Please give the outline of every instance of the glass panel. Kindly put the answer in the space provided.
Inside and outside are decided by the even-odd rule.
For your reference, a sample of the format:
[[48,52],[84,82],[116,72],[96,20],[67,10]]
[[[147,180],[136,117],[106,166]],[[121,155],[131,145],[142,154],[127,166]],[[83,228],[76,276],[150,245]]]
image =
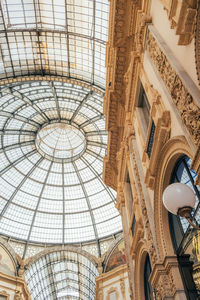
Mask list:
[[152,269],[150,259],[148,253],[146,256],[144,270],[144,286],[145,296],[145,300],[154,300],[153,291],[152,287],[149,281],[150,273],[151,275]]
[[97,269],[89,259],[79,254],[72,252],[63,251],[61,252],[55,252],[47,254],[38,260],[33,263],[25,273],[25,277],[33,300],[60,299],[74,299],[93,300],[95,293],[95,278],[98,274]]
[[[189,277],[193,277],[198,293],[200,293],[200,254],[199,250],[200,242],[200,237],[199,232],[189,225],[189,224],[184,218],[180,218],[176,216],[169,215],[170,221],[171,226],[172,240],[177,253],[178,254],[180,266],[184,266],[182,271],[185,275],[183,277],[188,279],[185,282],[188,295],[192,299],[196,299],[197,295],[195,289],[194,282],[192,286],[192,281]],[[194,223],[196,222],[200,225],[200,215],[199,204],[200,198],[199,187],[195,183],[196,173],[190,169],[191,163],[191,159],[185,156],[180,159],[176,164],[172,175],[171,182],[181,182],[191,187],[196,195],[196,204],[194,210],[192,214]]]
[[107,137],[104,120],[102,116],[102,94],[74,84],[58,82],[36,81],[10,85],[3,90],[0,107],[2,114],[6,113],[3,121],[0,125],[1,134],[0,171],[1,176],[0,207],[1,211],[0,224],[0,233],[32,242],[53,243],[73,243],[90,241],[98,239],[120,231],[121,227],[121,219],[115,206],[116,198],[116,193],[106,186],[101,179],[103,168],[103,159],[106,149]]
[[1,31],[0,36],[1,47],[0,56],[0,78],[3,78],[31,74],[68,76],[80,79],[104,88],[105,84],[106,71],[105,66],[105,52],[108,33],[109,2],[106,0],[101,1],[79,0],[68,1],[64,0],[42,0],[38,1],[30,0],[2,0],[2,5],[0,11],[0,27]]

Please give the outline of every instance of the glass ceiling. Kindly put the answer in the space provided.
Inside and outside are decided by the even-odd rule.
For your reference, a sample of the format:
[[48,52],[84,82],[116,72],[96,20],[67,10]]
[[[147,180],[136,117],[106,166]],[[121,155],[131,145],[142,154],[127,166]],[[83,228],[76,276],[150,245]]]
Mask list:
[[33,300],[45,300],[49,299],[54,300],[63,300],[67,299],[76,300],[93,300],[95,295],[95,278],[98,274],[97,270],[93,263],[86,257],[78,253],[61,251],[62,252],[55,252],[47,254],[35,262],[26,270],[25,275],[26,280]]
[[1,0],[0,5],[0,78],[6,78],[32,74],[64,76],[75,78],[86,81],[97,86],[104,88],[106,72],[105,65],[105,47],[107,39],[108,25],[109,3],[107,0]]
[[1,137],[0,144],[0,232],[9,236],[34,242],[55,243],[72,243],[95,240],[121,230],[121,223],[119,215],[115,207],[115,193],[102,182],[103,159],[105,155],[107,140],[104,117],[102,111],[102,95],[80,86],[68,83],[40,81],[22,83],[2,87],[0,91],[1,98],[0,113],[0,133]]
[[105,64],[105,51],[108,29],[109,2],[104,0],[3,0],[0,3],[0,134],[0,233],[12,237],[29,242],[52,243],[76,243],[96,240],[108,236],[121,230],[121,219],[115,207],[115,193],[102,182],[103,159],[106,153],[107,137],[102,107],[106,73]]

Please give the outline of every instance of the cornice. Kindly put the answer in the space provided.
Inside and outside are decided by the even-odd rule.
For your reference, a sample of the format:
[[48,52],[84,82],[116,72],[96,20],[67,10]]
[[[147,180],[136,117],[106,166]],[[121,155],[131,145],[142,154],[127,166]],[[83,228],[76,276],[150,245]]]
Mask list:
[[30,294],[28,290],[28,288],[24,279],[20,278],[20,277],[8,275],[1,272],[0,273],[0,280],[2,285],[5,282],[10,284],[15,285],[18,287],[18,291],[20,287],[23,292],[24,297],[23,299],[31,300],[31,298]]
[[109,280],[113,278],[121,275],[127,272],[128,272],[127,269],[127,265],[125,264],[120,266],[119,266],[110,271],[106,273],[104,273],[97,277],[96,280],[97,283],[100,282]]

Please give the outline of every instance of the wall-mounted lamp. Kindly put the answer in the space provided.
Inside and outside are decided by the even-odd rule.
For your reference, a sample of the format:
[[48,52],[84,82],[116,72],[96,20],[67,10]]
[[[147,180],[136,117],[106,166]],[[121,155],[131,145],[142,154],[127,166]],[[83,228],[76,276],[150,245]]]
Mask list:
[[195,225],[192,221],[191,213],[194,206],[195,206],[196,198],[194,193],[191,188],[187,185],[182,183],[175,183],[171,184],[164,190],[163,195],[163,203],[166,209],[170,212],[176,215],[186,218],[190,225],[194,228],[198,230],[200,230],[200,226]]

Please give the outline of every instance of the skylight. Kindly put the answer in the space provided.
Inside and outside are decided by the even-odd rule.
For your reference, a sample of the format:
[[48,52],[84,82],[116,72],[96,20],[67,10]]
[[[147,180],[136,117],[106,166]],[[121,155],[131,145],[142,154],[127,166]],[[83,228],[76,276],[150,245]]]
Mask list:
[[108,24],[109,2],[106,0],[67,0],[42,0],[38,1],[28,0],[2,0],[0,7],[0,31],[1,53],[3,64],[0,64],[0,78],[5,78],[31,74],[65,76],[83,80],[100,87],[104,88],[106,75],[105,62],[105,50],[107,38]]
[[88,300],[93,300],[95,293],[95,278],[98,274],[96,267],[88,258],[80,254],[68,251],[68,252],[63,251],[57,252],[49,253],[43,256],[32,264],[25,272],[25,277],[33,300],[39,300],[56,299],[63,300],[67,299]]
[[121,222],[119,214],[115,207],[116,193],[106,186],[102,181],[103,159],[105,155],[107,140],[107,133],[105,129],[105,122],[102,110],[102,93],[69,83],[33,81],[2,88],[1,95],[0,116],[1,114],[0,131],[1,136],[0,145],[0,182],[1,186],[0,195],[0,233],[16,238],[32,242],[51,243],[73,243],[97,240],[121,230]]

